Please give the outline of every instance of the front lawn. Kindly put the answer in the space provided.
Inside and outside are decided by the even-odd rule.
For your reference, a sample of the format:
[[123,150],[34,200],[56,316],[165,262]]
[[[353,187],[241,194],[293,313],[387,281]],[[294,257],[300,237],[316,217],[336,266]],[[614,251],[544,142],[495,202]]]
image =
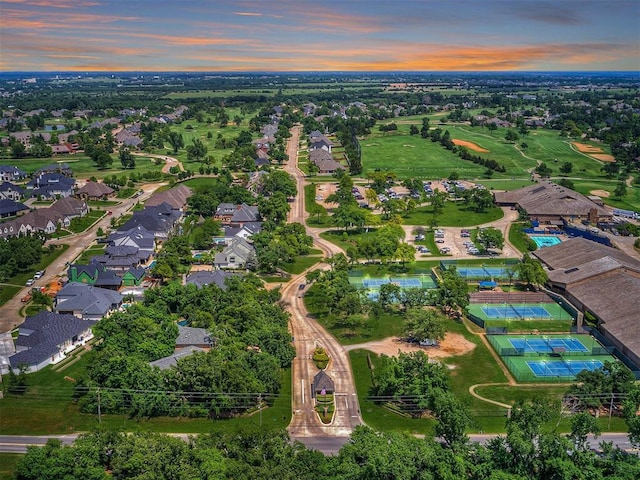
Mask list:
[[[463,227],[480,225],[498,220],[504,216],[502,209],[498,207],[492,207],[480,212],[475,211],[473,208],[465,206],[464,204],[447,201],[442,212],[437,218],[437,225],[445,227]],[[425,226],[430,225],[433,219],[433,210],[431,206],[417,207],[413,212],[403,218],[403,223],[407,225],[420,225]]]
[[321,256],[298,256],[293,263],[289,263],[284,265],[283,270],[291,274],[297,275],[319,262],[324,258]]
[[103,211],[97,210],[93,210],[83,217],[79,217],[72,219],[71,223],[68,229],[70,231],[73,233],[79,233],[83,232],[89,228],[97,221],[107,214]]

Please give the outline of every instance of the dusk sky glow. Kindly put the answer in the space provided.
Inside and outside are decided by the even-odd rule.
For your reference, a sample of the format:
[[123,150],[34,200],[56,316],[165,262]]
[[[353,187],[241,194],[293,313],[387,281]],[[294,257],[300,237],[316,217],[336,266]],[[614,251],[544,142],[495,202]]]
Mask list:
[[270,1],[210,0],[0,0],[0,71],[388,71],[519,70],[526,71],[617,70],[640,71],[640,0],[538,0],[387,0],[274,0]]

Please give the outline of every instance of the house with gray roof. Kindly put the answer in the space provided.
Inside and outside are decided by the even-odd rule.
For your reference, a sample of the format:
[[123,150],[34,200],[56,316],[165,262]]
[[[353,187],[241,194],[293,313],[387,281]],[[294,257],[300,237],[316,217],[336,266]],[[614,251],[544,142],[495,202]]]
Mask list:
[[255,248],[245,240],[241,238],[234,238],[229,245],[222,250],[222,252],[217,253],[214,258],[214,266],[218,268],[239,269],[248,268],[248,264],[254,263],[256,256]]
[[111,270],[121,275],[130,269],[142,266],[148,263],[151,259],[151,255],[148,251],[142,250],[134,246],[120,245],[108,245],[105,249],[104,254],[92,257],[92,261],[102,264],[109,270]]
[[172,208],[170,204],[164,202],[158,205],[146,207],[143,210],[135,211],[132,216],[121,228],[121,230],[129,230],[140,226],[153,233],[156,240],[159,242],[166,240],[175,230],[178,222],[182,216],[181,212]]
[[25,193],[24,189],[9,182],[5,181],[0,184],[0,200],[4,199],[8,200],[19,201],[24,197]]
[[211,271],[199,271],[193,272],[187,275],[185,284],[187,285],[192,284],[199,288],[210,285],[215,285],[224,291],[228,288],[225,282],[226,279],[232,277],[239,276],[238,274],[222,270],[215,270]]
[[11,182],[24,179],[27,176],[26,173],[17,167],[8,165],[0,165],[0,181],[7,182]]
[[238,205],[230,203],[221,203],[218,207],[214,215],[214,218],[222,221],[222,223],[228,223],[240,225],[240,226],[246,223],[260,222],[260,216],[257,206],[250,206],[244,203]]
[[35,177],[25,186],[30,190],[30,195],[37,198],[41,197],[45,199],[54,199],[58,197],[62,198],[72,196],[74,192],[75,184],[75,180],[60,173],[43,173]]
[[151,255],[155,252],[155,237],[153,233],[149,231],[141,225],[139,225],[130,229],[124,230],[118,230],[110,234],[107,238],[107,242],[109,245],[120,246],[131,246],[136,247],[140,250],[147,252]]
[[55,298],[54,309],[55,313],[70,314],[86,320],[98,320],[120,307],[123,299],[122,295],[112,290],[100,288],[81,283],[69,282],[59,291]]
[[640,261],[618,250],[583,238],[577,237],[553,246],[532,252],[546,267],[551,289],[562,294],[581,311],[590,315],[597,319],[599,331],[625,355],[640,366]]
[[93,337],[91,329],[96,322],[84,320],[68,314],[60,314],[46,311],[42,311],[34,316],[27,317],[25,321],[19,326],[19,335],[15,341],[16,353],[9,357],[10,366],[18,374],[21,366],[27,367],[29,372],[37,371],[52,363],[57,363],[65,358],[67,353],[84,344]]
[[0,218],[4,218],[18,215],[20,213],[29,210],[29,207],[20,202],[17,202],[13,200],[5,199],[0,199]]
[[195,353],[207,352],[215,345],[215,341],[204,328],[198,328],[178,326],[178,335],[176,342],[174,353],[166,357],[150,362],[150,366],[155,366],[163,370],[168,369],[172,366],[176,366],[179,359],[189,356]]
[[334,393],[335,389],[335,385],[333,380],[330,376],[329,377],[323,369],[317,374],[315,375],[312,384],[312,392],[314,397],[321,394],[329,394]]

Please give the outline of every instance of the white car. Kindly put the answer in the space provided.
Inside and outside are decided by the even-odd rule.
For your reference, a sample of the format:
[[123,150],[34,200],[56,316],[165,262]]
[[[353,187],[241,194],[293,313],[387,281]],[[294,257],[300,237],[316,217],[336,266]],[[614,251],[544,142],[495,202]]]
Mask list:
[[27,280],[26,284],[25,285],[29,287],[33,285],[35,281],[32,277],[31,279]]

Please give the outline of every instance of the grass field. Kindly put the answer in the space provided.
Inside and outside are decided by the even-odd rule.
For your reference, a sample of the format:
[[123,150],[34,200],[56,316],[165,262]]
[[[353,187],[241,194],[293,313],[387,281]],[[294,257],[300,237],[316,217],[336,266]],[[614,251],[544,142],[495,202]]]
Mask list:
[[80,233],[86,230],[97,221],[106,215],[105,211],[93,210],[84,217],[80,218],[74,218],[69,226],[69,230],[73,233]]
[[[497,220],[503,217],[504,213],[500,207],[491,207],[482,212],[478,212],[460,203],[450,202],[446,202],[443,211],[437,218],[438,226],[451,227],[462,227],[479,225]],[[409,225],[420,225],[425,226],[429,225],[433,218],[433,211],[431,206],[417,207],[412,213],[402,219],[404,224]]]
[[17,463],[22,459],[24,455],[20,454],[0,453],[0,480],[12,480],[15,478],[14,474]]
[[302,273],[303,271],[321,261],[323,257],[321,256],[300,256],[292,263],[285,265],[283,269],[288,273],[296,275]]

